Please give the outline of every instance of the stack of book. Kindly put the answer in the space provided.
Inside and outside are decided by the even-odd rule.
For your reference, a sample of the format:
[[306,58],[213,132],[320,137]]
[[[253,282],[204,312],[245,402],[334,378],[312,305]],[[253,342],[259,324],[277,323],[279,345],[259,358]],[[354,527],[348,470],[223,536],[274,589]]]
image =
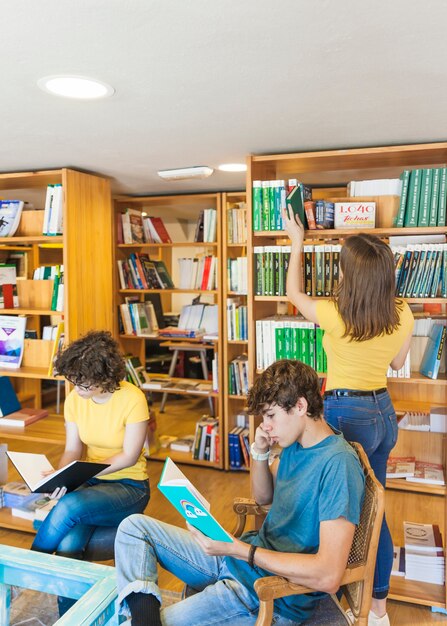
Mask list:
[[446,222],[447,180],[447,167],[435,168],[406,170],[401,174],[402,189],[399,209],[396,220],[396,227],[435,226],[444,226]]
[[387,479],[394,479],[401,478],[413,483],[432,485],[445,485],[443,466],[439,464],[417,460],[414,456],[404,457],[396,457],[390,456],[387,463],[386,476]]
[[393,561],[392,570],[391,574],[394,576],[403,577],[405,576],[405,547],[399,547],[393,546]]
[[140,210],[128,208],[125,213],[117,213],[117,240],[118,244],[164,243],[172,243],[171,239],[161,218],[143,215]]
[[445,578],[445,559],[441,534],[438,525],[432,524],[422,524],[411,522],[404,522],[405,556],[405,575],[406,579],[435,584],[443,585]]
[[394,457],[390,456],[387,461],[386,476],[387,479],[391,479],[413,477],[415,473],[415,457]]
[[426,431],[430,431],[430,414],[425,412],[411,411],[405,413],[403,417],[399,420],[398,425],[398,429],[409,430]]
[[121,289],[174,289],[175,286],[163,260],[152,260],[146,253],[131,253],[127,259],[121,259],[117,260],[118,271],[120,284]]
[[348,196],[352,197],[373,196],[395,195],[400,196],[402,191],[402,179],[375,179],[373,180],[349,181],[347,188]]
[[227,239],[228,243],[245,243],[247,240],[247,211],[245,202],[235,203],[227,212]]
[[192,451],[194,446],[195,440],[195,435],[189,435],[177,438],[169,444],[169,448],[174,451],[181,452],[185,452],[187,453]]

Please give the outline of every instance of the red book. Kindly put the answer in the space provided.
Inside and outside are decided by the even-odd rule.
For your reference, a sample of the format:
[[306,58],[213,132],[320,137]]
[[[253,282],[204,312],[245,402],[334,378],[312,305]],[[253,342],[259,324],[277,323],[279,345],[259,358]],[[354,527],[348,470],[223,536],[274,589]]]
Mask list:
[[3,284],[1,288],[3,293],[3,297],[4,307],[5,309],[9,309],[14,308],[14,291],[15,285],[11,284]]
[[204,260],[203,271],[201,285],[200,289],[204,291],[206,291],[207,290],[209,277],[211,266],[211,260],[212,260],[211,256],[206,256]]
[[10,426],[14,426],[23,427],[41,419],[48,415],[48,411],[44,409],[28,408],[22,408],[17,411],[0,418],[0,427]]
[[162,219],[159,217],[152,217],[148,218],[151,220],[152,224],[160,238],[163,243],[173,243],[166,229]]

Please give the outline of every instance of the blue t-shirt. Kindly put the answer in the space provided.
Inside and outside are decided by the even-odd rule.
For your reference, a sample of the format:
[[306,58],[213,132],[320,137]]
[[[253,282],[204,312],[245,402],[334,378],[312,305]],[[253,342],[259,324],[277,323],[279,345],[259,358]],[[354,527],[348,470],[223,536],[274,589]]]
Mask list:
[[[315,446],[304,448],[297,442],[286,448],[281,453],[272,505],[259,532],[253,531],[244,534],[241,538],[245,542],[274,551],[314,554],[318,552],[319,544],[320,522],[337,519],[341,516],[356,525],[359,521],[364,489],[364,475],[356,453],[339,433],[329,436]],[[317,592],[312,594],[289,596],[275,601],[275,610],[284,617],[301,622],[310,617],[316,603],[325,594]],[[225,562],[230,573],[247,588],[255,593],[253,587],[255,579],[273,574],[258,567],[250,568],[247,562],[227,556]]]

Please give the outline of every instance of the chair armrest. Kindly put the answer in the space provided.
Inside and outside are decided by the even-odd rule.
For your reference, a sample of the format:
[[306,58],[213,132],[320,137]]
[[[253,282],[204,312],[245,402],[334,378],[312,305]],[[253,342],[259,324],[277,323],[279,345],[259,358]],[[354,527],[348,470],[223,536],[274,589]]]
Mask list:
[[232,534],[237,537],[241,535],[245,527],[247,514],[264,518],[268,512],[270,505],[265,506],[257,504],[255,500],[247,498],[235,498],[233,502],[233,510],[237,517],[235,529]]
[[274,599],[291,595],[310,593],[315,592],[316,590],[302,585],[291,583],[285,578],[278,576],[267,576],[256,580],[254,584],[254,588],[258,596],[261,601],[270,601]]

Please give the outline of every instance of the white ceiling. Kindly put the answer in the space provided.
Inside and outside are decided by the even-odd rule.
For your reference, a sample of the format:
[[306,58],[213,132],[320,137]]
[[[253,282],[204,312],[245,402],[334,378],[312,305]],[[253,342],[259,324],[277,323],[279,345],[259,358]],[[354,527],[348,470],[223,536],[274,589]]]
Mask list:
[[[155,170],[196,165],[216,166],[222,162],[242,161],[249,152],[254,154],[447,140],[447,1],[439,0],[275,0],[1,0],[0,9],[2,32],[0,43],[1,97],[0,172],[71,166],[110,175],[114,192],[151,194],[240,189],[245,186],[244,174],[215,173],[207,180],[167,182],[158,178]],[[36,87],[39,77],[65,73],[99,78],[116,88],[114,97],[101,101],[75,101],[50,96]]]

